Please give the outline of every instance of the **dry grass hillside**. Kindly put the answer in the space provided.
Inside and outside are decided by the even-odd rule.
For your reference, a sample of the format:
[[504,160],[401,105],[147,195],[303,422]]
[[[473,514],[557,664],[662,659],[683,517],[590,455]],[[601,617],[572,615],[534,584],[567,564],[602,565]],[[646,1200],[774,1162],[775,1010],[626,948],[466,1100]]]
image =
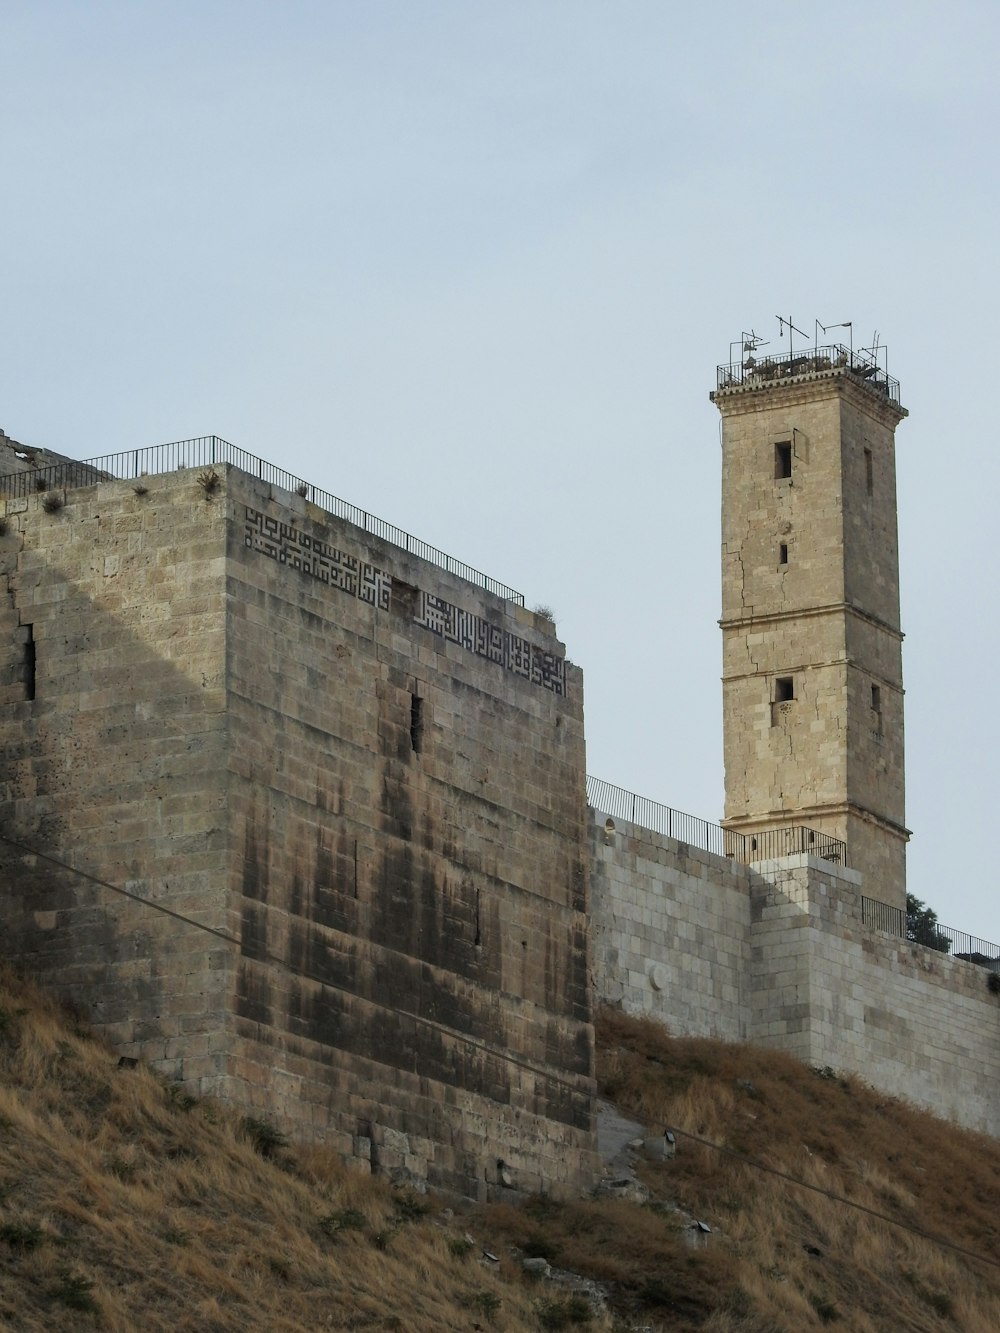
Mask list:
[[[1000,1327],[1000,1144],[961,1132],[865,1089],[757,1049],[671,1039],[655,1027],[606,1013],[600,1024],[600,1077],[604,1093],[654,1131],[669,1126],[730,1149],[724,1154],[678,1132],[678,1155],[668,1162],[637,1153],[634,1168],[650,1196],[645,1204],[605,1198],[558,1205],[543,1199],[479,1209],[398,1192],[345,1168],[323,1149],[286,1148],[268,1126],[180,1097],[142,1068],[119,1068],[114,1053],[10,975],[0,978],[0,1326],[15,1330],[389,1330],[693,1329],[776,1333],[836,1325],[845,1330],[995,1330]],[[597,1310],[574,1286],[524,1272],[521,1255],[539,1257],[601,1285],[607,1305]],[[912,1228],[934,1233],[982,1258],[975,1259],[918,1236]],[[711,1226],[702,1248],[690,1247],[692,1218]]]

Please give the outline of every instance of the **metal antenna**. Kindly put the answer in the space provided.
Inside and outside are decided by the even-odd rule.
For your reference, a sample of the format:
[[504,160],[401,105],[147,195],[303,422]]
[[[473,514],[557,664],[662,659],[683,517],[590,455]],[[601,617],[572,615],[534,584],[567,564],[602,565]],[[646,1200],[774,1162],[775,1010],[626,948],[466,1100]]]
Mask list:
[[790,366],[792,359],[792,336],[793,332],[799,334],[806,339],[808,335],[805,331],[797,329],[793,322],[791,317],[786,318],[780,316],[776,316],[779,323],[779,337],[783,337],[784,333],[784,327],[787,325],[789,332],[789,360]]
[[853,363],[853,329],[852,322],[848,321],[837,323],[832,323],[829,325],[824,325],[817,320],[816,322],[819,328],[822,329],[825,337],[828,330],[835,328],[847,328],[850,332],[850,345],[851,359]]
[[767,345],[766,341],[752,329],[748,332],[743,330],[739,342],[733,340],[730,344],[730,364],[735,365],[735,359],[733,353],[733,348],[738,345],[741,347],[741,359],[744,369],[752,368],[756,364],[754,354],[759,347]]

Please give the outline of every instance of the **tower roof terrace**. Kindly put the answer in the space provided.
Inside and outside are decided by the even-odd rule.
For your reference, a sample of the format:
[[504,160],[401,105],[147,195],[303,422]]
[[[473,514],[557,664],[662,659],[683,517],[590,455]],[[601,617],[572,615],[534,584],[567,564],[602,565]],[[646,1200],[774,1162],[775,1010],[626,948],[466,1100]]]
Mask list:
[[733,391],[749,391],[832,376],[845,376],[890,403],[901,413],[899,381],[890,375],[868,351],[855,351],[840,344],[829,344],[771,355],[757,356],[745,347],[745,354],[742,360],[719,365],[717,369],[717,389],[711,396],[714,402],[716,395]]

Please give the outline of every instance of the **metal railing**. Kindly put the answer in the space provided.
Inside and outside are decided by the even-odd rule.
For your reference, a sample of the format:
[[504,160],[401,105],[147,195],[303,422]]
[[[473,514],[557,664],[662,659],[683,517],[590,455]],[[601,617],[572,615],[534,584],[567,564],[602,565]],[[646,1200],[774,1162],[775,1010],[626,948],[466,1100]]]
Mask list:
[[764,830],[742,836],[745,844],[743,859],[754,862],[779,858],[799,854],[811,854],[833,863],[847,866],[847,848],[843,841],[805,826],[791,826]]
[[643,829],[684,842],[714,854],[749,863],[798,854],[809,853],[843,865],[847,865],[847,849],[844,843],[823,833],[800,826],[768,830],[752,834],[744,834],[684,813],[621,788],[589,774],[586,781],[587,799],[590,806],[614,819],[631,823]]
[[761,385],[803,375],[838,369],[847,370],[868,387],[898,406],[900,401],[899,382],[873,360],[869,354],[853,351],[839,344],[831,344],[797,352],[756,358],[751,353],[741,362],[720,365],[717,369],[717,389],[721,391],[729,388]]
[[524,606],[524,595],[388,522],[214,435],[197,438],[130,450],[81,461],[65,461],[0,478],[0,495],[16,498],[42,491],[77,488],[111,480],[133,479],[172,472],[187,468],[204,468],[226,463],[273,486],[304,496],[335,517],[343,519],[506,600]]
[[929,925],[924,917],[919,924],[910,921],[905,910],[862,896],[861,903],[863,924],[873,929],[935,950],[995,971],[1000,971],[1000,946],[980,938],[933,921]]
[[906,915],[903,910],[873,899],[861,896],[862,923],[871,928],[901,938],[906,937]]
[[741,838],[716,824],[685,814],[667,806],[632,793],[598,778],[588,775],[586,781],[587,799],[590,806],[614,819],[631,823],[651,832],[676,839],[718,855],[741,858],[734,849],[733,839]]

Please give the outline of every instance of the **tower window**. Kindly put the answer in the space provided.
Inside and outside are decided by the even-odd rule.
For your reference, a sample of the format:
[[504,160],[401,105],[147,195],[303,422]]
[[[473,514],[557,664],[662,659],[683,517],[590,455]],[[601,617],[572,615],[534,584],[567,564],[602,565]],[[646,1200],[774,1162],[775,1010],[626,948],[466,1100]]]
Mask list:
[[788,543],[781,542],[779,548],[779,565],[788,565]]
[[414,694],[411,698],[410,731],[411,747],[414,753],[420,753],[422,749],[423,733],[423,699]]
[[881,714],[881,697],[880,686],[873,684],[871,686],[871,708],[874,713]]
[[36,696],[36,650],[33,635],[33,627],[30,623],[25,626],[27,632],[24,644],[23,673],[26,700],[33,701]]
[[868,496],[872,496],[873,492],[873,457],[871,449],[865,447],[864,452],[866,483],[866,489]]
[[780,703],[789,702],[794,700],[794,677],[777,677],[775,681],[775,702]]
[[774,475],[776,479],[790,478],[792,474],[792,446],[791,441],[781,441],[775,443],[775,468]]

